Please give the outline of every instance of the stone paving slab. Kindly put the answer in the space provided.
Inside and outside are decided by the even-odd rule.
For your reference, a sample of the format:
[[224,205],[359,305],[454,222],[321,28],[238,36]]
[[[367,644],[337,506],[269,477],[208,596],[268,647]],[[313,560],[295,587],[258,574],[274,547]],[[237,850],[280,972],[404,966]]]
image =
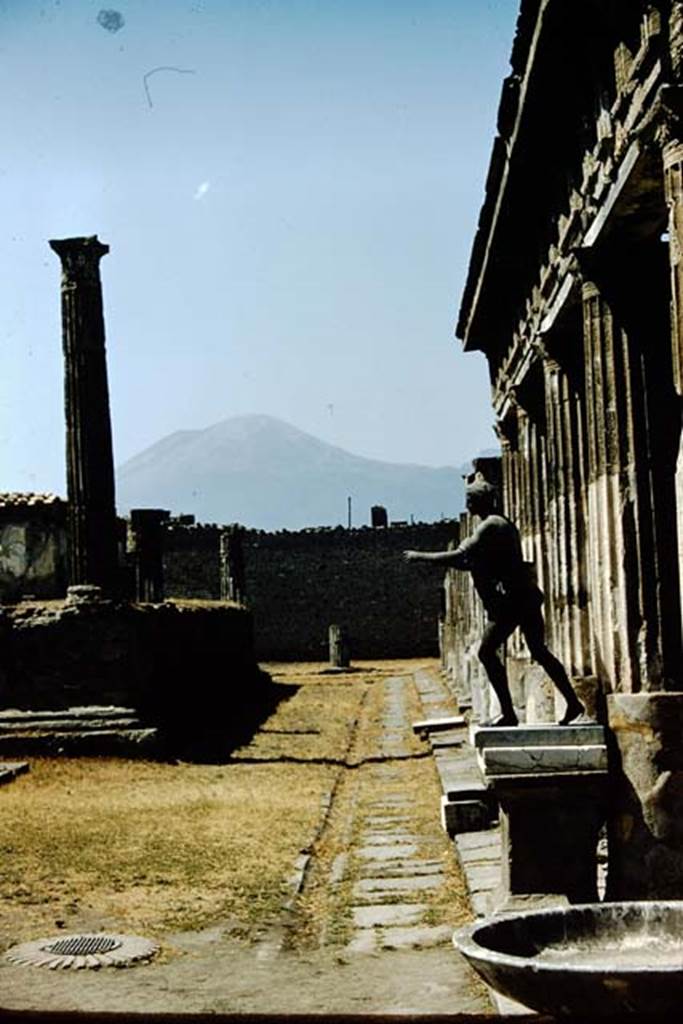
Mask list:
[[400,926],[413,925],[419,921],[428,907],[422,903],[406,903],[408,904],[366,905],[353,907],[352,912],[355,926],[359,928],[372,928],[380,926]]
[[364,871],[364,877],[371,878],[390,878],[423,876],[443,873],[443,863],[439,861],[420,861],[412,860],[408,862],[386,863],[374,865],[366,865]]
[[418,852],[418,845],[414,844],[398,843],[375,845],[369,845],[359,848],[356,852],[358,856],[367,860],[376,861],[399,860],[403,858],[410,857]]
[[354,897],[360,897],[378,894],[420,892],[436,888],[443,882],[443,872],[421,876],[405,877],[389,877],[363,878],[356,882],[353,888]]
[[394,845],[397,843],[406,843],[413,844],[419,841],[419,837],[415,833],[405,832],[396,832],[391,830],[387,830],[383,832],[367,832],[362,835],[362,842],[368,846],[383,846]]
[[382,948],[389,949],[423,948],[450,943],[453,929],[448,925],[416,925],[412,927],[395,927],[382,929],[380,941]]
[[368,816],[365,820],[365,824],[370,827],[383,827],[390,828],[397,824],[404,824],[412,821],[412,816],[407,814],[392,814],[390,815],[374,815]]

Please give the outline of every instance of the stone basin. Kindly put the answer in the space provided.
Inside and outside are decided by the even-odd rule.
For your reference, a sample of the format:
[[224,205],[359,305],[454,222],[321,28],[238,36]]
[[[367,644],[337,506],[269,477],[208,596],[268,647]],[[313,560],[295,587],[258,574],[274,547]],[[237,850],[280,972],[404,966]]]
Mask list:
[[452,942],[493,989],[534,1010],[551,1014],[617,1014],[627,1012],[655,1014],[671,1013],[683,1004],[683,901],[646,901],[588,904],[502,915],[477,922],[455,932]]

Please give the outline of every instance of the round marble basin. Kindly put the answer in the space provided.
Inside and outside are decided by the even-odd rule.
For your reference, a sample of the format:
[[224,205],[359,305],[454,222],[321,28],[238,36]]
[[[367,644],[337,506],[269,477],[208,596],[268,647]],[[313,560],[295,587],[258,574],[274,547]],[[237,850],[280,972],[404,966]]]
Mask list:
[[455,932],[453,943],[492,988],[534,1010],[551,1014],[671,1013],[683,1004],[683,901],[656,901],[589,904],[504,915],[483,920]]

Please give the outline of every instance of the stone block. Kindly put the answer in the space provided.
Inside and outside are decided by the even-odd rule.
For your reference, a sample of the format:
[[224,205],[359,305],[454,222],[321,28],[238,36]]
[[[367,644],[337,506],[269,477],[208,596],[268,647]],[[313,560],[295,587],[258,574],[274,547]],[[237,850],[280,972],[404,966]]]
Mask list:
[[485,774],[489,777],[505,775],[528,775],[557,773],[568,774],[579,772],[607,772],[607,750],[605,745],[595,745],[573,746],[558,746],[514,747],[485,747],[482,752]]
[[442,730],[451,730],[455,728],[464,728],[466,724],[465,718],[461,715],[454,715],[456,716],[439,717],[421,720],[413,723],[412,728],[415,734],[435,732]]
[[488,805],[480,800],[472,799],[452,801],[446,796],[441,797],[441,825],[450,837],[463,832],[481,831],[489,828],[491,820]]
[[29,771],[29,766],[27,762],[0,762],[0,785],[5,784],[10,782],[18,776]]
[[566,746],[598,745],[605,743],[605,728],[600,725],[591,723],[579,725],[560,726],[547,724],[518,726],[509,728],[493,727],[486,728],[475,727],[470,731],[473,745],[478,751],[490,746],[499,748],[509,746],[513,747]]
[[457,748],[462,747],[465,741],[465,737],[462,730],[445,731],[429,736],[429,740],[432,750],[440,749]]

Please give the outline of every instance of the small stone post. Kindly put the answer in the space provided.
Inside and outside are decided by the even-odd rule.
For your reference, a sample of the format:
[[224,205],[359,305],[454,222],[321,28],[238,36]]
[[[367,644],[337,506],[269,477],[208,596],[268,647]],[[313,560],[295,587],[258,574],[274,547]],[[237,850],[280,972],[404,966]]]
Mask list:
[[94,584],[109,592],[114,586],[117,572],[117,555],[114,475],[99,260],[110,249],[94,236],[49,241],[50,246],[59,256],[62,266],[61,302],[62,306],[62,329],[65,375],[65,397],[69,557],[69,581],[71,585]]
[[246,578],[244,560],[243,540],[244,528],[237,524],[233,524],[220,534],[220,594],[221,600],[233,601],[243,605],[246,601]]
[[165,524],[170,514],[168,510],[154,509],[133,509],[131,513],[131,528],[134,544],[135,568],[135,596],[138,601],[145,602],[160,603],[164,600],[163,555]]
[[350,661],[350,655],[348,641],[341,626],[335,624],[329,625],[329,663],[332,668],[345,668],[349,667]]

